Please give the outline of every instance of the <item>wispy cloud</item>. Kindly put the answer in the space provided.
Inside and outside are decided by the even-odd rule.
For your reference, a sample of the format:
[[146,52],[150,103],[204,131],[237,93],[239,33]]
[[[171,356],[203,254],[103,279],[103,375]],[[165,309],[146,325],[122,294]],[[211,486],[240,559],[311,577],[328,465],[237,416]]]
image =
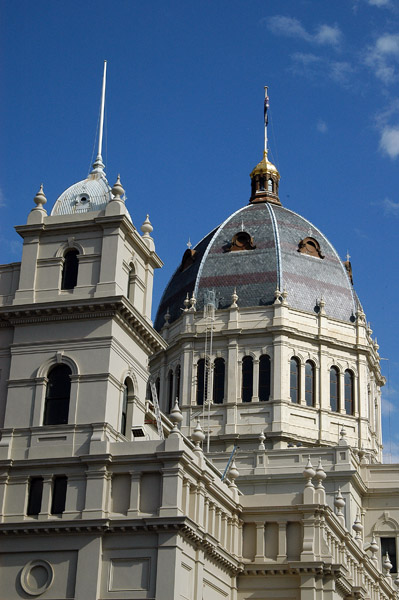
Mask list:
[[388,198],[385,198],[382,202],[384,213],[386,216],[393,215],[399,216],[399,201],[397,202],[394,201]]
[[358,238],[363,239],[369,239],[369,237],[363,230],[356,228],[354,228],[354,232]]
[[390,0],[367,0],[368,4],[374,6],[381,7],[385,7],[390,5]]
[[321,119],[319,119],[316,126],[318,131],[323,134],[324,134],[328,132],[328,127],[325,121]]
[[337,24],[332,25],[324,24],[319,24],[313,33],[308,32],[299,20],[293,17],[289,17],[282,15],[274,15],[265,20],[270,31],[275,34],[300,39],[312,44],[332,46],[337,48],[341,43],[343,35]]
[[399,463],[399,443],[391,441],[384,441],[383,458],[383,462],[386,463],[391,464],[391,463],[395,464]]
[[381,410],[383,415],[385,416],[394,413],[392,412],[397,412],[398,408],[396,404],[391,400],[390,400],[383,394],[381,402]]
[[376,77],[386,85],[390,84],[398,78],[399,48],[399,34],[384,33],[377,38],[373,46],[370,46],[366,49],[364,61],[366,65],[370,68]]
[[332,61],[328,58],[317,55],[313,53],[296,52],[291,55],[292,62],[292,66],[291,70],[296,74],[305,75],[309,77],[319,79],[322,77],[327,77],[337,83],[346,84],[350,82],[354,69],[349,62],[343,61]]
[[346,61],[332,61],[329,66],[329,73],[331,78],[337,82],[342,83],[346,83],[349,79],[352,74],[353,74],[354,70],[350,63]]
[[4,193],[2,189],[0,187],[0,208],[5,207],[6,205],[6,201]]

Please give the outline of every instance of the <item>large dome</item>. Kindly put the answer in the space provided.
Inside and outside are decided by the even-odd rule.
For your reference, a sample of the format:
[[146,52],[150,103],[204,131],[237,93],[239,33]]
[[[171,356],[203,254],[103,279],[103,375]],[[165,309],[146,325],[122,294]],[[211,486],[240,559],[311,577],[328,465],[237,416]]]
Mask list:
[[311,312],[318,311],[318,303],[322,297],[325,302],[325,311],[328,316],[346,321],[353,320],[357,309],[357,299],[347,271],[334,248],[323,234],[308,220],[278,204],[267,202],[255,202],[244,207],[233,214],[195,246],[194,250],[187,250],[180,265],[172,277],[163,294],[155,321],[155,329],[160,330],[164,324],[165,313],[169,312],[171,323],[181,315],[187,293],[197,298],[197,309],[203,308],[204,294],[209,290],[215,290],[218,308],[226,308],[232,304],[231,297],[236,287],[239,307],[252,307],[269,305],[274,302],[276,289],[287,291],[287,303],[293,308]]

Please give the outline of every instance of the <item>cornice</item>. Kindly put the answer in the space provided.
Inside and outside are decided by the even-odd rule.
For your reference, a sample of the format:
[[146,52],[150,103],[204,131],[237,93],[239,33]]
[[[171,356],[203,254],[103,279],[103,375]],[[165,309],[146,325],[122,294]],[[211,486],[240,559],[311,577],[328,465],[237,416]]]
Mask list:
[[181,535],[191,544],[202,549],[204,553],[220,564],[232,575],[236,575],[242,571],[242,563],[219,546],[217,542],[212,540],[203,532],[188,517],[181,517],[155,518],[115,520],[109,518],[96,520],[86,519],[70,521],[26,521],[15,524],[9,523],[0,525],[0,534],[5,536],[50,535],[94,535],[119,534],[162,533],[173,532]]
[[0,327],[15,326],[29,324],[99,318],[109,318],[118,317],[132,333],[136,334],[138,341],[146,344],[148,350],[152,352],[165,349],[167,344],[151,325],[124,296],[114,296],[116,297],[59,300],[48,302],[28,304],[23,306],[12,306],[0,307]]

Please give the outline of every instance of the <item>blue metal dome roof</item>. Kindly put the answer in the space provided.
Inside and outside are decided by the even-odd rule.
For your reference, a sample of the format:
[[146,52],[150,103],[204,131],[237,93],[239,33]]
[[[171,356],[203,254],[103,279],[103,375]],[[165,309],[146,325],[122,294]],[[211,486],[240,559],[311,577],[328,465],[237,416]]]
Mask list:
[[[215,290],[218,308],[226,308],[231,305],[231,296],[236,287],[239,307],[252,307],[269,305],[274,302],[276,289],[286,290],[288,306],[313,313],[319,300],[324,298],[326,314],[331,317],[348,321],[353,319],[357,309],[357,299],[346,270],[334,248],[323,234],[309,221],[286,208],[266,202],[247,205],[233,214],[195,246],[192,260],[177,269],[165,290],[160,303],[155,322],[155,329],[160,330],[164,324],[164,316],[169,309],[170,323],[179,318],[187,292],[197,298],[197,309],[203,308],[204,294],[209,290]],[[228,251],[234,235],[243,231],[253,240],[252,248],[238,251]],[[319,246],[319,255],[309,255],[300,251],[300,243],[307,238],[312,238]]]

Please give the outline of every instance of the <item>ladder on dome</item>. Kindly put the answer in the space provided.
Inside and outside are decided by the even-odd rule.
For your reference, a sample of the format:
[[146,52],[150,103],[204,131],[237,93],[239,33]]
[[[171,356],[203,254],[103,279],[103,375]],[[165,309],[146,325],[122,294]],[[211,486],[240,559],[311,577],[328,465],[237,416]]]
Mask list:
[[[213,338],[216,303],[216,295],[215,290],[208,290],[210,289],[204,291],[204,309],[205,331],[205,353],[204,386],[203,413],[203,429],[207,431],[206,437],[207,439],[207,452],[210,453],[210,411],[212,399],[212,385],[213,381],[212,370]],[[207,427],[205,427],[205,419],[207,416]],[[207,408],[207,414],[205,417],[205,408]]]
[[161,440],[164,440],[164,436],[162,424],[161,414],[159,405],[157,392],[155,384],[152,380],[150,383],[150,387],[152,395],[152,402],[154,407],[154,411],[156,416],[157,428],[158,433]]

